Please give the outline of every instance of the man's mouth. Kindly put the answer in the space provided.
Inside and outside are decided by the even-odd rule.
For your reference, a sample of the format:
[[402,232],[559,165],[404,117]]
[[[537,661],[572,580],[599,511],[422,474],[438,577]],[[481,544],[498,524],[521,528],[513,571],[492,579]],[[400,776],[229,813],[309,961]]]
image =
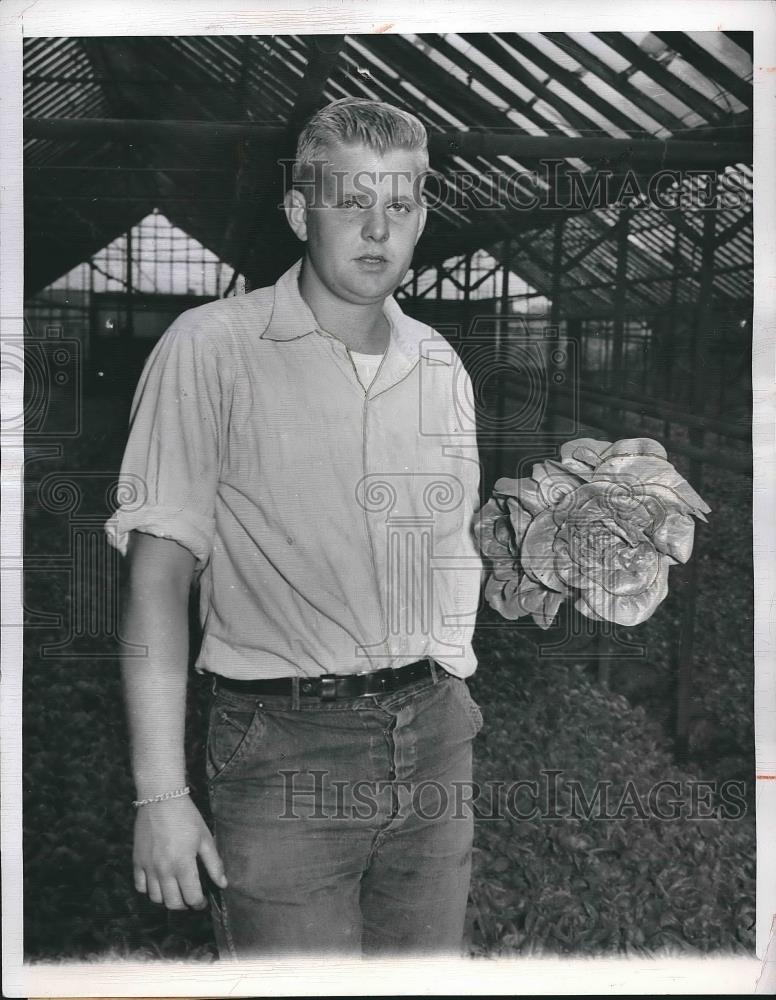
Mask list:
[[388,259],[381,255],[376,255],[366,254],[358,257],[356,259],[363,262],[376,264],[381,263],[386,263]]

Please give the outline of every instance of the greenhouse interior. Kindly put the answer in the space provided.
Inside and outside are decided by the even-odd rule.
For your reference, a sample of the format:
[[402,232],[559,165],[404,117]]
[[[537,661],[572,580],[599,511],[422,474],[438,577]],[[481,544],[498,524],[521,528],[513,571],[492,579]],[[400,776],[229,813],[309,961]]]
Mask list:
[[[282,35],[25,38],[24,56],[25,400],[25,955],[31,961],[103,957],[214,960],[208,916],[163,912],[133,892],[131,881],[130,767],[114,646],[118,627],[120,557],[104,540],[137,382],[151,350],[176,317],[195,306],[272,285],[302,253],[281,209],[287,170],[302,123],[326,103],[349,96],[384,101],[415,114],[427,128],[431,168],[428,221],[395,299],[405,313],[433,327],[454,346],[474,383],[483,504],[500,476],[520,477],[570,439],[655,439],[712,510],[696,528],[692,559],[671,569],[669,594],[650,620],[631,629],[596,621],[576,632],[565,618],[548,630],[502,618],[482,600],[473,642],[480,663],[470,685],[486,720],[474,746],[475,775],[485,784],[563,771],[555,796],[567,803],[576,782],[610,781],[625,791],[605,819],[574,811],[557,821],[514,814],[497,823],[478,816],[465,944],[472,956],[587,954],[753,954],[755,911],[751,383],[753,292],[752,33],[743,32],[600,32],[577,33]],[[665,781],[692,792],[693,810],[675,820],[641,814],[637,797]],[[192,760],[201,749],[205,686],[193,676],[188,718]]]

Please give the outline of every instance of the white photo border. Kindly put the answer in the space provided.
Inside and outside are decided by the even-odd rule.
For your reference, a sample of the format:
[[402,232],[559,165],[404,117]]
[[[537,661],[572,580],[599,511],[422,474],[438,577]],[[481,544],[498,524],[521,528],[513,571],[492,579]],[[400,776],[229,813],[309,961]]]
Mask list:
[[[285,967],[279,962],[221,963],[23,964],[22,956],[21,722],[23,450],[4,446],[2,486],[2,674],[0,679],[2,811],[3,992],[7,996],[126,996],[476,994],[623,994],[776,992],[776,947],[773,936],[776,895],[776,443],[776,177],[772,165],[776,133],[776,6],[754,0],[652,0],[648,3],[544,0],[539,10],[504,0],[478,3],[474,0],[395,0],[389,5],[373,0],[313,5],[297,0],[276,4],[254,0],[242,6],[216,0],[135,0],[72,0],[8,0],[0,5],[0,321],[4,335],[23,335],[22,36],[74,36],[414,32],[458,31],[735,30],[754,31],[754,236],[753,397],[755,633],[755,717],[757,840],[757,958],[660,959],[427,960],[422,963],[321,960]],[[3,380],[1,406],[6,413],[21,413],[22,383],[11,374]]]

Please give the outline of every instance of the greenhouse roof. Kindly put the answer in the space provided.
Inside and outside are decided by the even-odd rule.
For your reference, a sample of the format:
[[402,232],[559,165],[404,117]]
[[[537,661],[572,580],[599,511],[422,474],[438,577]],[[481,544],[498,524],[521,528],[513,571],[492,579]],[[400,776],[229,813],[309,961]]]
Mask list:
[[[751,300],[752,220],[752,33],[723,32],[581,33],[33,38],[25,39],[25,196],[27,295],[57,278],[156,208],[255,284],[271,282],[300,252],[278,209],[283,186],[276,160],[291,157],[300,123],[325,102],[349,95],[388,100],[419,115],[429,132],[437,195],[414,261],[418,270],[441,265],[453,256],[484,248],[545,295],[558,291],[552,276],[562,271],[564,311],[584,316],[610,306],[623,246],[628,247],[624,286],[631,312],[697,299],[700,269],[713,241],[716,299],[739,303]],[[718,207],[710,228],[708,206]]]

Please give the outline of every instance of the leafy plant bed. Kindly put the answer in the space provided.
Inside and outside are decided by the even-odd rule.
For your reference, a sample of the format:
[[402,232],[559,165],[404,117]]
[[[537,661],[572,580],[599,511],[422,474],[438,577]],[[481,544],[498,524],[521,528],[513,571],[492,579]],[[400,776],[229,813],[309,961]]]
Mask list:
[[[724,787],[703,773],[677,767],[667,750],[661,727],[621,696],[590,680],[579,668],[543,661],[512,626],[480,630],[476,644],[481,665],[470,687],[483,708],[486,723],[476,743],[475,778],[483,785],[537,782],[538,796],[529,784],[498,817],[477,822],[468,939],[472,954],[651,953],[666,949],[674,953],[753,953],[755,824],[740,786]],[[538,797],[540,810],[530,815]]]

